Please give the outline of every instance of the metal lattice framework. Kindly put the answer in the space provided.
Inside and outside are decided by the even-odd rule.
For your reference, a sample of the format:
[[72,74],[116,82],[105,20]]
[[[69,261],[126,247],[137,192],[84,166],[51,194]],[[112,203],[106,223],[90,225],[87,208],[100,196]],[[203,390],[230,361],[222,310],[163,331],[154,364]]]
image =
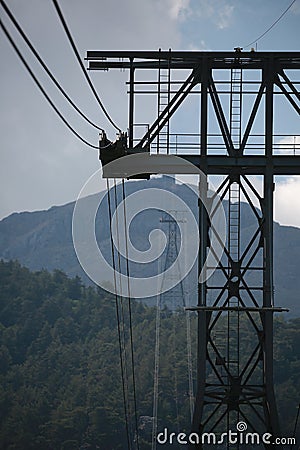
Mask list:
[[[128,139],[125,135],[115,142],[110,142],[104,135],[100,141],[100,158],[103,164],[127,154],[147,151],[152,155],[148,170],[149,174],[162,172],[158,167],[165,165],[164,173],[168,173],[168,155],[175,154],[193,163],[208,175],[219,175],[223,177],[217,190],[221,198],[228,200],[227,242],[225,248],[225,257],[220,261],[214,277],[198,286],[198,305],[194,309],[198,315],[198,346],[197,391],[192,430],[199,433],[225,430],[243,419],[253,431],[270,433],[274,436],[281,436],[273,386],[273,314],[283,309],[274,307],[273,265],[273,205],[274,175],[300,175],[300,146],[293,131],[294,141],[283,135],[278,135],[274,129],[274,105],[277,98],[284,99],[296,126],[300,110],[299,82],[296,78],[300,68],[300,53],[276,52],[187,52],[163,51],[153,52],[95,51],[86,53],[90,70],[106,70],[116,68],[129,70],[129,106]],[[173,133],[171,121],[184,103],[192,95],[199,97],[199,129],[192,133]],[[147,126],[143,135],[139,136],[141,126],[134,121],[136,96],[149,94],[156,97],[155,121]],[[199,205],[200,228],[202,243],[199,254],[199,272],[205,263],[211,234],[216,232],[211,226],[204,205]],[[240,344],[245,328],[251,329],[253,338],[241,355]],[[252,217],[243,217],[241,199],[248,201]],[[262,188],[260,193],[253,180],[253,175],[261,177]],[[150,80],[138,79],[137,73],[148,72]],[[178,72],[186,77],[183,81],[175,78]],[[243,227],[243,220],[250,221],[251,227]],[[178,164],[177,173],[182,173],[182,167]],[[202,448],[199,443],[191,448]],[[125,175],[113,173],[113,177]],[[244,105],[249,113],[244,113]]]

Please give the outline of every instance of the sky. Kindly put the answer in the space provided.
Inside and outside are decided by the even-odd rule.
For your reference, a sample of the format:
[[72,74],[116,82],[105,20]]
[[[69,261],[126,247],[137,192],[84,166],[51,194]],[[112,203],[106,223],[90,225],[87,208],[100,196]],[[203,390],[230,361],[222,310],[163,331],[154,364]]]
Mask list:
[[[262,34],[290,4],[291,0],[188,0],[60,0],[60,6],[83,59],[87,50],[167,50],[231,51],[236,46],[244,47]],[[1,30],[0,46],[1,57],[0,110],[1,161],[0,170],[0,220],[14,212],[46,209],[75,200],[85,182],[99,167],[98,152],[84,145],[67,129],[39,92]],[[90,118],[106,130],[110,139],[115,140],[115,131],[106,120],[84,79],[59,20],[51,0],[6,0],[7,4],[35,47],[66,91]],[[121,129],[126,130],[128,121],[128,110],[126,92],[127,72],[92,72],[91,78],[108,112]],[[0,7],[1,19],[14,38],[26,59],[51,97],[74,128],[92,144],[97,145],[98,131],[87,124],[76,114],[57,91],[32,56],[10,22],[4,10]],[[267,35],[257,42],[257,51],[298,51],[300,39],[300,0],[297,0],[285,16]],[[275,220],[286,225],[300,226],[300,177],[277,179],[275,195]],[[299,122],[296,126],[300,136]],[[285,127],[289,124],[282,119]]]

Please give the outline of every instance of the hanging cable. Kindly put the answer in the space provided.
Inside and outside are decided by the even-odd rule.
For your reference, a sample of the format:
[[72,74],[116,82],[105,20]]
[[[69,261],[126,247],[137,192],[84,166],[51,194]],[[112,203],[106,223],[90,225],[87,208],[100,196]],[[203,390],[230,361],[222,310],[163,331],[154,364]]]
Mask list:
[[159,383],[158,379],[159,371],[160,347],[160,315],[161,311],[160,302],[160,294],[158,294],[157,297],[156,311],[155,332],[155,343],[154,366],[154,375],[153,398],[153,414],[152,438],[151,449],[156,450],[157,425],[158,405],[158,387]]
[[[191,331],[190,310],[185,310],[186,306],[189,306],[189,299],[187,302],[185,298],[189,298],[184,288],[182,277],[181,272],[181,268],[178,260],[178,265],[179,279],[182,280],[180,283],[180,288],[182,300],[182,306],[185,311],[186,325],[186,337],[187,359],[188,381],[188,389],[189,403],[191,424],[192,422],[194,407],[194,399],[193,378],[192,352]],[[177,238],[175,241],[176,255],[178,255],[179,251],[177,243]],[[182,218],[182,219],[185,224],[184,212]],[[184,253],[184,259],[186,256]]]
[[[135,424],[135,437],[133,432],[132,425],[131,402],[129,396],[129,374],[128,361],[126,347],[126,330],[124,301],[124,287],[121,278],[121,259],[119,250],[116,260],[113,240],[112,219],[112,203],[110,193],[109,181],[107,180],[108,203],[109,215],[112,259],[114,274],[114,278],[115,292],[117,292],[117,278],[116,273],[120,273],[120,278],[118,288],[120,294],[116,294],[116,303],[118,323],[118,329],[120,353],[122,380],[124,407],[128,444],[128,448],[131,449],[134,441],[136,445],[135,448],[139,450],[138,416],[137,415],[136,389],[135,374],[134,353],[132,323],[132,317],[129,273],[128,245],[126,232],[127,228],[126,198],[125,191],[124,180],[122,180],[123,205],[126,261],[126,272],[128,287],[128,299],[129,331],[130,335],[129,340],[131,365],[132,369],[132,378]],[[120,230],[118,206],[118,196],[116,180],[114,178],[114,203],[117,246],[120,250]]]
[[70,32],[59,5],[57,0],[52,0],[66,34],[79,64],[86,79],[99,105],[106,117],[115,129],[117,129],[121,134],[121,129],[116,125],[106,110],[101,100],[98,95],[94,86],[85,68],[78,51],[74,41]]
[[[127,440],[128,449],[131,450],[131,443],[129,429],[129,420],[127,408],[128,403],[128,399],[126,397],[125,379],[124,374],[124,369],[123,352],[121,335],[120,318],[119,306],[118,301],[118,297],[117,293],[115,295],[116,312],[117,318],[118,339],[119,343],[120,364],[121,368],[122,387],[123,395],[123,401],[125,420],[125,424]],[[116,269],[115,259],[114,246],[112,235],[112,216],[111,199],[110,194],[109,179],[106,180],[107,190],[108,210],[109,214],[110,234],[110,238],[112,258],[113,269],[114,277],[114,288],[116,293],[117,292]]]
[[[293,437],[296,438],[297,430],[298,421],[299,417],[300,409],[300,402],[298,405],[296,417],[295,422],[293,434]],[[291,444],[291,448],[292,450],[292,446]]]
[[190,314],[191,312],[187,310],[185,314],[186,314],[186,327],[187,349],[187,353],[188,375],[188,384],[189,388],[188,393],[189,398],[190,420],[192,424],[194,409],[194,399],[193,378],[193,374],[192,353],[191,330],[191,318]]
[[[159,381],[159,373],[160,351],[160,336],[161,314],[161,295],[162,285],[158,287],[158,291],[156,299],[156,308],[155,331],[155,340],[154,363],[154,371],[153,394],[153,416],[152,435],[151,450],[156,450],[157,446],[157,435],[158,413],[158,401],[159,393],[158,395]],[[161,267],[158,267],[160,274],[161,272]],[[157,261],[161,263],[161,258]]]
[[1,4],[7,14],[17,30],[32,52],[47,74],[55,85],[71,105],[78,113],[82,117],[91,125],[101,131],[104,130],[91,121],[79,108],[72,100],[56,79],[38,53],[15,18],[3,0],[1,0]]
[[279,17],[276,21],[272,23],[272,24],[266,31],[253,41],[249,43],[250,44],[244,46],[244,48],[248,48],[249,47],[260,40],[262,38],[280,21],[289,10],[296,1],[297,0],[293,0],[289,6],[286,9]]
[[130,340],[131,352],[132,370],[133,386],[134,404],[135,422],[136,432],[137,446],[137,450],[139,450],[139,437],[138,424],[137,411],[136,388],[135,375],[134,352],[133,336],[132,325],[132,316],[131,301],[130,278],[129,262],[128,243],[128,234],[126,206],[126,201],[125,186],[124,179],[122,179],[123,206],[124,222],[125,244],[126,268],[127,274],[126,272],[128,287],[128,300],[129,318]]
[[116,179],[114,179],[114,203],[116,222],[117,249],[117,273],[119,273],[119,287],[120,295],[119,293],[120,312],[120,316],[121,320],[120,324],[122,344],[122,355],[124,363],[124,377],[125,385],[127,396],[127,408],[129,420],[130,431],[130,435],[133,436],[132,429],[132,420],[131,407],[129,399],[129,380],[127,364],[128,358],[127,359],[126,342],[126,331],[125,316],[123,300],[124,300],[123,293],[122,278],[121,274],[122,272],[121,267],[120,244],[120,234],[118,206],[118,202],[117,187]]
[[173,307],[172,315],[172,320],[173,324],[172,331],[172,335],[173,347],[172,352],[174,360],[173,359],[174,379],[174,394],[176,418],[176,422],[177,432],[179,435],[180,431],[180,423],[179,412],[178,389],[178,362],[177,364],[178,358],[176,339],[177,334],[176,332],[177,328],[176,327],[177,316],[175,299],[173,296],[172,303],[172,309]]
[[[191,318],[190,311],[185,308],[190,307],[189,294],[184,288],[183,281],[181,281],[181,285],[182,305],[184,312],[185,310],[186,332],[186,338],[187,360],[188,384],[188,396],[189,400],[190,420],[192,424],[194,409],[194,398],[193,375],[192,350],[191,327]],[[182,278],[179,264],[179,269],[180,279]],[[177,241],[176,243],[176,252],[178,255]]]
[[48,102],[54,110],[59,117],[75,136],[85,144],[91,148],[98,149],[98,147],[91,144],[82,137],[77,132],[68,122],[62,114],[58,109],[38,80],[24,58],[4,25],[0,19],[0,26],[11,44],[14,49],[24,65],[34,81]]

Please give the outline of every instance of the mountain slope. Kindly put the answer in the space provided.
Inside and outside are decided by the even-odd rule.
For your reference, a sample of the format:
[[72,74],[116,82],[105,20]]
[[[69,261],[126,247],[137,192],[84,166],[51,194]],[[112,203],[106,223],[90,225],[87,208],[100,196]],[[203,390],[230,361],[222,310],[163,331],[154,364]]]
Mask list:
[[[46,211],[16,213],[0,221],[0,258],[6,260],[17,259],[24,265],[33,270],[38,270],[43,268],[48,270],[61,269],[71,276],[79,275],[86,282],[91,283],[79,264],[73,247],[72,236],[72,215],[75,202],[64,205],[53,207]],[[300,229],[293,227],[282,226],[275,222],[274,227],[274,269],[275,297],[276,305],[291,308],[291,316],[300,316],[300,305],[298,294],[300,287],[299,269],[300,265]],[[130,228],[130,234],[139,250],[145,250],[149,245],[148,237],[151,230],[160,227],[161,212],[152,209],[136,216]],[[158,188],[165,188],[178,195],[190,206],[196,217],[197,213],[196,195],[187,187],[175,184],[168,178],[151,180],[151,187]],[[97,234],[105,254],[110,258],[110,243],[107,205],[105,201],[97,216],[96,223]],[[243,203],[241,209],[243,231],[244,235],[250,234],[256,225],[254,217],[247,204]],[[126,184],[127,195],[149,186],[149,181],[137,181]],[[194,268],[190,277],[194,298],[196,294],[196,271]],[[140,276],[144,269],[142,264],[137,264],[130,270]],[[148,269],[148,276],[156,271],[153,263]],[[83,200],[87,204],[92,201],[93,195]],[[117,192],[118,199],[121,199],[120,187]]]

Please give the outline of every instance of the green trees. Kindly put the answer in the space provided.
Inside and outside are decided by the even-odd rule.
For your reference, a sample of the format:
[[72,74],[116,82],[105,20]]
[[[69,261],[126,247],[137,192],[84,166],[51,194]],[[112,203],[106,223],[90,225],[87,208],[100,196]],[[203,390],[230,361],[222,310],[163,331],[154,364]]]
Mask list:
[[[14,262],[0,262],[0,448],[4,450],[73,450],[82,449],[125,450],[126,440],[115,301],[112,295],[99,288],[83,287],[79,278],[69,279],[63,272],[57,271],[50,273],[43,271],[33,273]],[[159,427],[167,426],[176,430],[178,420],[182,431],[189,430],[188,388],[185,317],[183,313],[173,314],[166,310],[161,315],[161,329],[160,340],[161,356],[159,386]],[[289,321],[275,319],[275,378],[283,435],[291,436],[299,398],[300,384],[300,319]],[[146,432],[141,426],[141,450],[149,449],[153,395],[153,378],[155,335],[155,310],[133,302],[132,311],[138,416],[148,423]],[[196,347],[196,323],[194,315],[191,322],[193,351]],[[250,345],[251,339],[246,328],[243,333],[244,345]],[[128,323],[125,322],[125,333],[128,338]]]

